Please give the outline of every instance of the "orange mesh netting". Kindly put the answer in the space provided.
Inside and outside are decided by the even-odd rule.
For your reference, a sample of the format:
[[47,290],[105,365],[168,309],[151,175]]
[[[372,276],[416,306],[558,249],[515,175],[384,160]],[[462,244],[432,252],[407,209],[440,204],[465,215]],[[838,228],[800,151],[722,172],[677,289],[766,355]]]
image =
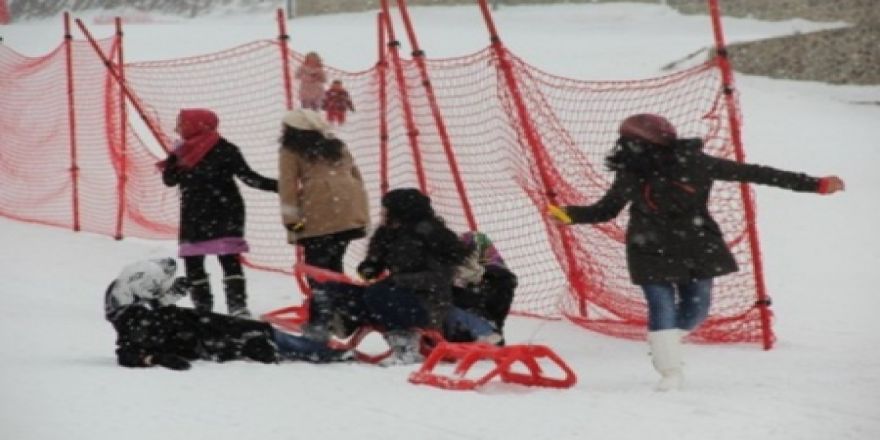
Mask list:
[[[663,114],[675,124],[681,135],[704,138],[709,153],[730,158],[734,157],[719,68],[714,61],[664,77],[635,81],[580,81],[548,75],[505,51],[539,144],[530,141],[497,57],[492,48],[461,58],[426,60],[431,82],[466,193],[460,196],[416,62],[402,60],[403,81],[398,82],[395,66],[351,73],[327,67],[329,79],[342,79],[357,108],[336,132],[350,147],[366,180],[376,223],[382,184],[380,89],[385,82],[388,129],[388,187],[420,186],[412,140],[417,144],[426,186],[437,210],[456,231],[468,230],[462,199],[472,206],[477,228],[490,236],[521,281],[512,307],[517,313],[550,318],[566,316],[586,328],[622,337],[639,338],[645,333],[646,308],[640,291],[630,283],[625,264],[623,240],[626,214],[604,225],[569,227],[567,240],[544,213],[551,192],[563,204],[595,203],[612,179],[602,162],[616,138],[616,127],[625,116],[642,111]],[[129,105],[127,124],[123,124],[119,89],[90,48],[79,42],[73,44],[79,213],[82,230],[116,235],[120,193],[123,204],[120,236],[172,240],[176,233],[178,202],[176,190],[164,187],[155,164],[165,153]],[[277,140],[286,97],[280,47],[276,41],[259,41],[212,54],[175,60],[125,63],[125,80],[150,119],[171,139],[176,115],[181,107],[208,107],[219,113],[221,134],[240,147],[252,167],[264,175],[277,176]],[[0,216],[71,228],[74,200],[64,54],[61,49],[41,58],[26,58],[0,46],[0,122],[2,126]],[[710,318],[692,338],[704,341],[760,341],[761,333],[751,252],[746,236],[744,206],[738,184],[719,184],[714,189],[711,209],[729,241],[742,271],[717,280]],[[293,264],[293,248],[287,245],[275,195],[241,186],[247,206],[248,261],[258,267],[289,272]],[[350,272],[364,254],[366,239],[354,242],[345,262]],[[290,72],[301,65],[304,56],[290,51]],[[101,41],[102,50],[112,54],[113,40]],[[409,114],[417,131],[407,128]],[[545,164],[543,180],[537,164]],[[294,79],[293,102],[298,102]]]

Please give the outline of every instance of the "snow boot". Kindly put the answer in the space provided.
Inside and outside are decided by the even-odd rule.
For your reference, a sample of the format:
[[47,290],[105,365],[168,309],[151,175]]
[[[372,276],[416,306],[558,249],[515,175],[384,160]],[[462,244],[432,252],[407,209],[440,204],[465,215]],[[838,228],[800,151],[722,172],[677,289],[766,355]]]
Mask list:
[[213,308],[213,298],[208,277],[202,279],[192,280],[189,281],[189,294],[194,307],[197,311],[204,312],[211,312]]
[[476,338],[475,342],[480,343],[484,343],[490,345],[499,346],[504,346],[504,338],[499,332],[493,332],[488,334],[480,336]]
[[228,313],[230,316],[250,319],[252,316],[246,304],[247,295],[246,294],[246,282],[243,275],[231,275],[223,279],[225,290]]
[[681,388],[683,383],[682,358],[681,342],[682,334],[682,330],[677,329],[672,329],[648,332],[648,340],[651,352],[652,360],[655,370],[661,375],[661,379],[655,387],[655,390],[660,391],[676,390]]
[[327,291],[316,283],[313,288],[311,297],[309,303],[309,320],[302,328],[303,336],[316,342],[325,343],[330,339],[330,323],[333,319],[334,311],[332,301]]
[[421,363],[424,359],[420,352],[420,333],[414,330],[393,330],[385,333],[384,337],[391,350],[391,355],[379,363],[385,366],[412,365],[411,364]]

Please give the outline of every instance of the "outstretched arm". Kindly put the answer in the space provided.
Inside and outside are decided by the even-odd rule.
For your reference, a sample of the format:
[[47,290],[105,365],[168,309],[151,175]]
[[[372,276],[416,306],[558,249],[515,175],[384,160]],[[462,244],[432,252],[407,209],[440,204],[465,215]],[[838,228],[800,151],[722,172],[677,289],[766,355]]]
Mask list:
[[234,151],[232,161],[234,169],[234,173],[242,182],[251,187],[265,191],[278,192],[278,183],[276,179],[267,178],[252,170],[237,147],[232,150]]
[[170,154],[164,162],[162,173],[163,183],[167,186],[172,187],[178,185],[180,182],[180,170],[177,166],[177,156],[174,154]]
[[765,166],[738,162],[706,155],[706,167],[709,171],[711,177],[718,180],[745,182],[773,186],[800,192],[813,192],[828,194],[843,190],[845,186],[843,181],[838,176],[830,176],[819,178],[802,173],[791,172]]
[[630,201],[630,193],[632,185],[630,181],[631,177],[618,173],[615,178],[611,186],[604,196],[595,204],[587,206],[566,206],[562,208],[574,224],[583,223],[599,223],[608,221],[616,217]]

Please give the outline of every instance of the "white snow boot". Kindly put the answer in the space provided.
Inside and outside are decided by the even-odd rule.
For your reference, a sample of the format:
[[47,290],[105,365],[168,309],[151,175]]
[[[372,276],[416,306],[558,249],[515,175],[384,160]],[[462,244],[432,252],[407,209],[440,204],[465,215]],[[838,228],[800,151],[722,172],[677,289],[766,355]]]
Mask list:
[[391,355],[387,358],[381,361],[381,366],[389,366],[408,365],[420,363],[425,359],[420,352],[420,335],[417,331],[411,330],[395,330],[384,333],[384,337],[391,350]]
[[683,334],[681,330],[677,329],[660,330],[648,333],[648,338],[653,364],[657,372],[661,375],[661,379],[655,387],[655,390],[660,391],[676,390],[681,388],[683,383],[681,340]]

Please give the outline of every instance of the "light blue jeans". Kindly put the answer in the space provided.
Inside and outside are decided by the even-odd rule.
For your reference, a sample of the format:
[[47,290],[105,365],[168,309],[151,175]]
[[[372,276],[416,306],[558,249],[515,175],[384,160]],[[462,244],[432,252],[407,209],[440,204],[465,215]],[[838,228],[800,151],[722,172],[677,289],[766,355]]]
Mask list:
[[273,340],[277,346],[278,354],[283,358],[291,360],[302,360],[317,363],[332,362],[341,360],[345,360],[346,351],[342,350],[336,350],[328,347],[326,343],[310,339],[306,337],[291,334],[276,330],[273,330]]
[[668,283],[648,284],[640,285],[647,301],[649,312],[648,331],[656,331],[677,328],[688,331],[693,330],[707,318],[711,302],[711,291],[713,284],[713,278],[707,278],[684,283]]
[[493,325],[486,319],[469,311],[464,310],[457,307],[451,307],[448,312],[444,324],[444,328],[451,329],[455,329],[461,331],[466,331],[470,333],[474,339],[491,334],[497,331]]

